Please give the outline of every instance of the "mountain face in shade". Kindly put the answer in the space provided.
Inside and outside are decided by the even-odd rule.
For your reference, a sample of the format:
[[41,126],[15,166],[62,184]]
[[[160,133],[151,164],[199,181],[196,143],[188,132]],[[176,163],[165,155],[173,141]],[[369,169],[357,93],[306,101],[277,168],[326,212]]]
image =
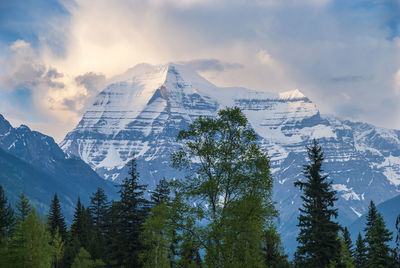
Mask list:
[[9,122],[0,114],[0,183],[3,187],[7,196],[11,203],[15,204],[18,200],[18,196],[23,193],[28,197],[33,205],[43,214],[47,214],[51,200],[56,192],[61,202],[63,211],[68,221],[72,220],[74,209],[78,196],[79,196],[84,204],[89,205],[89,198],[98,187],[102,187],[111,198],[117,198],[116,189],[113,183],[105,181],[100,177],[84,162],[80,158],[67,156],[54,141],[51,137],[47,136],[35,131],[31,131],[27,126],[22,125],[17,128],[13,128]]
[[226,88],[217,87],[183,65],[175,64],[156,66],[141,64],[129,70],[100,92],[94,103],[85,113],[76,128],[67,135],[60,145],[66,154],[80,157],[105,179],[118,182],[125,177],[126,171],[125,165],[134,154],[138,157],[138,168],[143,182],[153,187],[161,177],[170,178],[185,176],[171,168],[170,154],[177,150],[176,136],[181,129],[186,129],[199,115],[215,117],[218,110],[226,107],[237,106],[245,113],[251,126],[259,136],[259,145],[270,155],[272,172],[275,180],[274,194],[280,214],[279,226],[287,247],[292,252],[296,244],[295,240],[298,209],[301,204],[300,191],[292,186],[296,180],[303,179],[302,172],[303,166],[306,162],[306,146],[310,144],[315,137],[323,147],[326,160],[323,168],[334,181],[333,188],[337,191],[339,199],[336,204],[339,209],[339,221],[346,226],[367,211],[369,200],[373,199],[377,204],[398,195],[400,180],[400,131],[378,128],[368,124],[352,122],[329,116],[321,116],[315,104],[298,90],[286,92],[279,94],[256,91],[238,87]]

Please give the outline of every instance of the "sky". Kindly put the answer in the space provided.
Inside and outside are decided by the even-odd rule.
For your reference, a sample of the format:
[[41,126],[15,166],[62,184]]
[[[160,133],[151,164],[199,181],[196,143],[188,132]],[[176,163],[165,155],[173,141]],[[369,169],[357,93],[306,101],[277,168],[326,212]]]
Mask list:
[[350,120],[367,122],[381,127],[400,129],[400,0],[175,0],[27,0],[11,1],[1,0],[0,5],[0,112],[15,126],[23,124],[53,137],[59,142],[76,125],[93,98],[107,83],[113,77],[140,63],[163,64],[170,62],[185,62],[218,86],[241,86],[258,90],[276,92],[299,89],[314,102],[323,114],[331,114]]

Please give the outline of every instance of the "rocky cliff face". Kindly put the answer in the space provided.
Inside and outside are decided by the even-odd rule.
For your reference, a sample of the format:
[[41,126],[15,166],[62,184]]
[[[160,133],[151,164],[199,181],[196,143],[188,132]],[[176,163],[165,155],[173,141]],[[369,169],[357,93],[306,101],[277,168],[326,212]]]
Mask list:
[[372,198],[377,204],[398,194],[400,179],[400,131],[383,129],[367,124],[350,122],[338,118],[321,116],[316,106],[298,90],[277,94],[255,91],[243,88],[219,88],[192,71],[179,64],[169,64],[161,66],[139,65],[129,71],[116,82],[105,88],[98,96],[92,107],[87,111],[75,129],[68,134],[60,146],[68,154],[79,156],[104,178],[118,182],[125,177],[125,164],[135,154],[138,158],[138,167],[143,181],[153,187],[161,177],[171,178],[183,175],[170,167],[170,154],[178,148],[175,138],[180,129],[184,129],[198,116],[215,116],[219,109],[235,105],[241,108],[248,118],[250,124],[260,137],[259,145],[268,152],[275,181],[274,193],[277,206],[280,211],[280,226],[284,239],[289,247],[294,248],[298,208],[301,204],[300,192],[293,187],[293,182],[302,178],[301,172],[306,160],[306,147],[315,138],[322,144],[326,159],[324,169],[334,181],[333,187],[338,193],[338,203],[341,223],[348,224],[367,211],[368,203]]

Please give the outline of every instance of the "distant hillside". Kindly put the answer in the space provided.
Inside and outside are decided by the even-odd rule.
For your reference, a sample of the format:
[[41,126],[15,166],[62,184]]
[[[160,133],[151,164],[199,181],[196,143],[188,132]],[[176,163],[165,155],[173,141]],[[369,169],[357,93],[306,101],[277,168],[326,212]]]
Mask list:
[[116,188],[114,184],[106,181],[98,176],[89,166],[80,159],[76,157],[69,157],[61,150],[51,137],[47,136],[35,131],[31,131],[27,126],[22,126],[18,128],[13,128],[6,119],[0,115],[0,183],[4,188],[7,196],[11,203],[16,204],[18,197],[22,192],[28,197],[39,212],[44,214],[48,212],[49,205],[54,193],[58,194],[60,199],[63,211],[69,222],[72,218],[76,201],[79,196],[84,204],[89,204],[89,196],[99,187],[103,188],[110,198],[117,199]]
[[[393,232],[394,236],[392,237],[395,239],[396,235],[395,226],[396,219],[400,212],[400,195],[397,196],[386,201],[378,205],[377,204],[377,209],[382,215],[385,221],[386,225],[389,230]],[[366,220],[366,214],[355,221],[349,226],[349,231],[351,232],[353,240],[354,238],[355,240],[359,232],[364,236],[364,231]],[[394,240],[392,244],[394,245]]]

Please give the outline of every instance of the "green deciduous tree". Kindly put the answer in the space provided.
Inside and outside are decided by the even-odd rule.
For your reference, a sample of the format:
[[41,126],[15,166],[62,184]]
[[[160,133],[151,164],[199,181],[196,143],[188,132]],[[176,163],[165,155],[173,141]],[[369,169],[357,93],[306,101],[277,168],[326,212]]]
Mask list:
[[29,211],[28,215],[26,216],[24,220],[18,222],[13,237],[10,242],[9,251],[9,265],[13,267],[51,267],[52,261],[53,248],[50,246],[51,238],[50,234],[47,230],[47,226],[43,218],[42,218],[36,213],[35,209],[31,208],[26,198],[22,196],[18,207],[19,209],[19,215],[26,215],[25,212]]
[[64,241],[61,235],[60,235],[58,227],[55,230],[53,236],[52,234],[52,239],[51,244],[53,248],[53,266],[56,268],[60,267],[62,263],[62,259],[64,255],[64,251],[65,239]]
[[249,127],[247,119],[238,107],[219,110],[217,118],[200,117],[193,122],[187,130],[180,131],[176,141],[183,142],[183,146],[172,157],[174,167],[187,170],[190,175],[184,180],[177,180],[176,189],[183,194],[184,202],[196,222],[204,220],[209,224],[201,226],[195,225],[196,231],[192,238],[196,241],[200,241],[202,247],[205,251],[205,259],[206,265],[214,267],[227,267],[238,266],[256,267],[262,265],[263,256],[262,245],[263,232],[267,225],[268,219],[276,215],[271,197],[273,180],[270,174],[269,159],[257,144],[257,134]]
[[298,226],[300,230],[297,240],[299,243],[295,257],[296,265],[302,267],[324,267],[329,265],[332,261],[337,262],[340,255],[340,242],[338,239],[339,224],[332,219],[338,216],[337,210],[334,206],[334,202],[337,200],[336,193],[331,186],[333,182],[328,180],[328,175],[322,175],[322,165],[324,158],[321,146],[314,140],[312,146],[307,147],[308,156],[311,163],[304,166],[303,173],[307,181],[299,181],[295,182],[295,186],[299,187],[304,193],[301,197],[303,201],[303,205],[300,209],[299,221]]
[[172,208],[169,195],[170,191],[168,182],[163,178],[157,185],[155,190],[152,192],[151,199],[154,205],[151,209],[144,225],[143,231],[141,235],[141,239],[143,242],[144,249],[141,254],[141,257],[144,267],[170,267],[171,263],[171,258],[174,254],[171,250],[173,242],[174,234],[176,228],[175,224],[176,220],[172,218]]
[[78,253],[75,258],[71,266],[71,268],[92,268],[105,267],[105,265],[103,261],[98,259],[97,260],[93,260],[89,252],[83,248],[80,248]]

